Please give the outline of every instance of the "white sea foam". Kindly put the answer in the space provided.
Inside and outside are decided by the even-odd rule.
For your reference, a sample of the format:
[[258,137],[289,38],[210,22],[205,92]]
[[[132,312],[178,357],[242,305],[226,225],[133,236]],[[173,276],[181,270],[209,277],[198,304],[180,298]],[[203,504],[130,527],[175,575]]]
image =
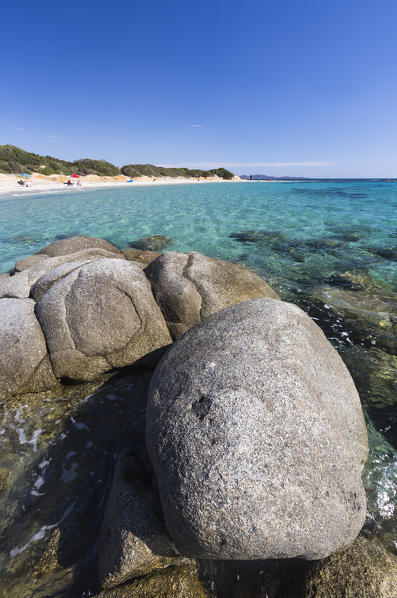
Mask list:
[[37,441],[39,437],[43,430],[42,429],[38,429],[33,432],[32,437],[29,441],[25,434],[25,432],[23,428],[17,428],[16,430],[20,444],[24,445],[25,444],[31,444],[33,448],[33,451],[36,452],[37,450]]
[[47,531],[52,529],[56,527],[62,523],[67,517],[73,509],[75,505],[74,501],[65,511],[63,515],[59,521],[51,525],[43,525],[38,532],[37,532],[29,539],[27,543],[20,547],[16,547],[10,551],[10,557],[13,558],[25,551],[32,543],[41,540],[45,537]]

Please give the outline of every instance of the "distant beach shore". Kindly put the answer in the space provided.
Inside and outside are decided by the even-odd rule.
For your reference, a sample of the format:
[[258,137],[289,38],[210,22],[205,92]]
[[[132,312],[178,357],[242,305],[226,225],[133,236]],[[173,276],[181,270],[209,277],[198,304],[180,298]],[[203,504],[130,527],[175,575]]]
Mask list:
[[70,186],[65,184],[71,178],[65,175],[53,175],[47,176],[33,173],[31,177],[26,179],[28,186],[25,187],[18,184],[18,180],[22,180],[19,175],[11,174],[4,174],[0,173],[0,196],[14,196],[34,194],[45,192],[87,189],[142,186],[165,185],[188,184],[244,182],[240,177],[236,176],[230,181],[225,180],[217,176],[196,178],[188,177],[179,177],[175,178],[169,177],[151,177],[145,176],[134,178],[133,182],[129,182],[129,177],[122,175],[112,177],[108,176],[88,175],[79,177],[79,186],[76,182]]

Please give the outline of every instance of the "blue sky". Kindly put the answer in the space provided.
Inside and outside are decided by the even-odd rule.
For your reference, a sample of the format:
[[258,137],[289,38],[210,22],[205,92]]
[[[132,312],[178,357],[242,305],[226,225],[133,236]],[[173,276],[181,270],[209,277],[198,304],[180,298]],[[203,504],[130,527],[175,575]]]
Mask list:
[[146,163],[210,167],[223,165],[238,173],[263,172],[276,175],[381,177],[397,176],[397,2],[393,0],[240,0],[144,2],[131,1],[95,2],[84,0],[64,3],[23,1],[3,4],[0,28],[0,143],[11,143],[35,152],[70,159],[85,157],[104,158],[117,164]]

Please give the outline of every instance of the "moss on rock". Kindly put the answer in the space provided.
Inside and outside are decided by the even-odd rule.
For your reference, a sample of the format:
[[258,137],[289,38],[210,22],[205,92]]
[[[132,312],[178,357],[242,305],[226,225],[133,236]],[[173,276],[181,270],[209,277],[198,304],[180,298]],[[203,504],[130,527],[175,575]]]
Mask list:
[[132,582],[100,593],[96,598],[192,598],[206,598],[207,595],[198,579],[196,567],[191,565],[187,566],[170,567],[152,575],[148,575]]
[[349,548],[334,554],[314,566],[309,572],[304,580],[303,593],[304,598],[397,598],[397,558],[386,550],[376,537],[370,540],[360,535]]

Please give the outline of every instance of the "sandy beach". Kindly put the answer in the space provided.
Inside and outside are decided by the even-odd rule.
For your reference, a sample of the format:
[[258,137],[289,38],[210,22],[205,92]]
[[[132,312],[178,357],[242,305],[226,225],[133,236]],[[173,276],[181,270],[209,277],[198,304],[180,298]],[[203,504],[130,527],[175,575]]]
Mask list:
[[241,178],[236,176],[231,181],[227,181],[217,176],[205,178],[188,178],[180,177],[176,178],[168,177],[157,177],[157,178],[145,176],[134,178],[132,183],[127,181],[129,181],[129,177],[122,175],[112,177],[108,176],[88,175],[82,176],[78,179],[70,186],[65,184],[70,177],[63,175],[53,175],[47,176],[35,173],[34,172],[30,178],[26,178],[28,186],[25,187],[18,184],[18,180],[22,180],[19,175],[11,174],[4,174],[0,173],[0,196],[17,196],[31,194],[50,192],[57,192],[71,190],[77,190],[113,187],[122,187],[164,185],[189,184],[242,182]]

